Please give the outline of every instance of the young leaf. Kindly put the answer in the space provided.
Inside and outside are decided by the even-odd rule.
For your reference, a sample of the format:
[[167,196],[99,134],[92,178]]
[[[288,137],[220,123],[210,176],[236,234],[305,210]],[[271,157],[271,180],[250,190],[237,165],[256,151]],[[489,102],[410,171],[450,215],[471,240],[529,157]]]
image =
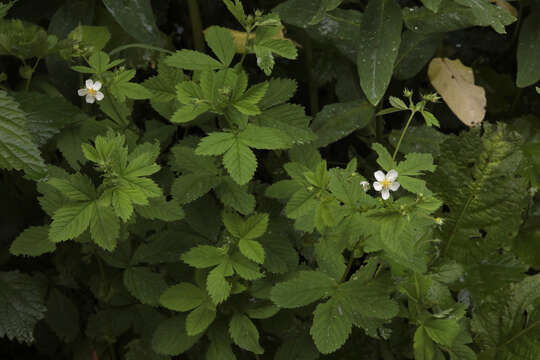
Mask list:
[[366,8],[360,27],[359,37],[361,40],[358,51],[357,62],[357,66],[361,87],[371,104],[377,105],[384,95],[391,79],[401,40],[402,22],[401,9],[396,0],[370,0]]
[[113,251],[116,247],[120,229],[120,225],[118,219],[110,207],[100,206],[96,204],[90,224],[90,231],[93,241],[102,248],[108,251]]
[[55,212],[49,231],[49,239],[53,242],[60,242],[66,240],[75,238],[82,234],[88,227],[92,218],[94,217],[95,205],[93,202],[82,202],[84,203],[79,203],[62,207]]

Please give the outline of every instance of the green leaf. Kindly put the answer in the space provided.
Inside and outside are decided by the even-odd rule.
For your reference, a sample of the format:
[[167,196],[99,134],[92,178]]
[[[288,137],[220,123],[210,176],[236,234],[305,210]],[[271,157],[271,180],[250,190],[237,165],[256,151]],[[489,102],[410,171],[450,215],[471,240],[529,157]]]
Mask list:
[[46,253],[53,252],[56,248],[56,244],[50,241],[48,236],[49,230],[49,226],[32,226],[25,229],[13,242],[9,250],[12,255],[19,256],[23,255],[35,257]]
[[232,349],[231,343],[231,339],[227,330],[227,326],[224,322],[220,321],[214,323],[210,328],[208,332],[208,338],[210,339],[210,343],[206,355],[206,360],[235,360],[237,359]]
[[415,360],[433,360],[435,352],[435,345],[426,332],[424,327],[420,325],[415,332],[414,337],[414,350]]
[[268,214],[259,213],[261,214],[255,214],[246,219],[241,229],[240,235],[239,237],[243,239],[255,239],[261,237],[266,231],[268,224],[269,219]]
[[0,316],[3,320],[0,323],[0,337],[6,337],[10,340],[15,339],[20,342],[32,343],[34,339],[33,335],[34,327],[39,320],[43,319],[46,311],[47,310],[43,301],[44,288],[37,280],[27,275],[21,274],[17,271],[12,271],[8,272],[0,272]]
[[257,167],[257,160],[251,149],[242,142],[239,138],[235,138],[233,144],[226,152],[223,157],[223,164],[234,181],[241,185],[248,183],[253,176]]
[[249,259],[257,263],[262,264],[264,261],[264,250],[262,246],[259,242],[252,240],[247,239],[243,237],[239,242],[239,248],[241,253]]
[[435,342],[444,346],[451,346],[456,338],[460,331],[460,327],[457,319],[447,318],[449,319],[430,319],[426,321],[423,325],[426,332],[431,339]]
[[505,26],[509,25],[517,20],[507,10],[503,8],[484,0],[453,0],[458,4],[470,8],[476,18],[476,25],[491,26],[494,30],[500,34],[506,34]]
[[10,9],[18,0],[11,0],[13,1],[8,1],[10,2],[0,4],[0,19],[4,18],[7,14],[7,13]]
[[421,0],[425,7],[432,11],[436,13],[438,10],[441,4],[442,0]]
[[216,175],[219,173],[215,161],[215,159],[195,154],[195,150],[189,147],[180,145],[175,145],[171,150],[172,158],[168,161],[173,171],[180,172],[188,172],[209,174]]
[[179,51],[174,54],[169,56],[165,59],[165,63],[170,66],[182,69],[189,70],[213,70],[220,69],[224,67],[221,63],[209,56],[205,54],[196,51],[184,49]]
[[110,61],[110,59],[109,55],[104,52],[100,51],[99,52],[95,52],[89,57],[88,62],[90,66],[94,69],[97,74],[100,74],[106,71],[108,65]]
[[336,281],[324,273],[315,271],[300,271],[295,277],[290,280],[278,284],[272,289],[271,296],[272,301],[282,308],[294,308],[304,306],[316,301],[324,297],[330,296],[335,289],[337,285]]
[[29,131],[24,112],[20,109],[18,104],[4,91],[0,89],[0,168],[22,170],[32,179],[37,180],[46,175],[47,169],[36,144],[32,141],[32,137]]
[[537,11],[530,14],[525,20],[520,30],[517,54],[517,72],[516,85],[521,88],[535,84],[540,78],[540,67],[538,63],[538,59],[540,56],[540,12]]
[[324,107],[316,116],[311,128],[318,137],[314,142],[315,147],[324,147],[349,135],[356,130],[363,128],[369,124],[374,118],[375,112],[373,107],[367,102],[362,102],[355,101],[351,102],[331,104]]
[[216,317],[216,310],[214,307],[210,307],[208,304],[204,304],[191,311],[188,315],[186,319],[186,328],[188,336],[193,336],[202,333],[212,324]]
[[266,109],[283,103],[291,99],[296,91],[297,87],[297,82],[293,79],[288,79],[274,78],[268,81],[268,87],[264,96],[258,103],[259,108]]
[[123,82],[116,85],[116,89],[124,96],[130,99],[134,99],[139,100],[152,98],[153,96],[152,92],[145,87],[139,84],[130,82]]
[[486,297],[484,301],[473,313],[472,326],[475,342],[487,353],[495,354],[502,359],[515,360],[534,360],[540,355],[540,329],[540,317],[538,304],[540,300],[540,276],[537,274],[529,276],[520,282],[507,287],[493,296]]
[[115,249],[119,235],[120,229],[120,224],[116,216],[111,208],[95,205],[95,207],[90,224],[90,231],[93,241],[102,248],[108,251],[112,251]]
[[377,154],[378,155],[377,162],[385,171],[388,171],[392,169],[395,169],[396,165],[394,159],[393,161],[392,157],[388,151],[385,147],[378,143],[374,143],[373,145],[372,143],[372,148]]
[[235,144],[236,140],[235,135],[231,133],[221,132],[214,132],[209,134],[206,137],[202,138],[195,151],[195,155],[220,155],[226,152]]
[[149,204],[146,206],[136,206],[136,210],[139,215],[145,218],[153,220],[157,219],[165,221],[175,221],[180,220],[184,218],[185,214],[183,210],[177,202],[173,200],[167,202],[164,197],[155,198],[149,199]]
[[193,248],[183,255],[182,256],[182,260],[188,264],[194,267],[199,268],[205,268],[220,264],[225,260],[226,253],[221,249],[212,246],[204,245],[200,245]]
[[211,270],[208,276],[206,284],[208,292],[214,303],[218,304],[226,300],[230,296],[231,290],[231,285],[224,276],[228,275],[232,275],[232,269],[229,268],[230,264],[222,264]]
[[229,66],[234,56],[235,52],[235,47],[234,40],[230,31],[224,28],[217,26],[213,26],[205,30],[205,39],[209,46],[219,59],[225,67]]
[[221,180],[223,181],[214,189],[217,196],[223,203],[226,207],[230,207],[244,215],[248,215],[254,211],[256,202],[254,195],[249,193],[247,186],[242,186],[233,181],[229,176]]
[[318,202],[315,198],[315,192],[312,192],[306,189],[301,189],[294,193],[288,202],[285,208],[285,212],[288,217],[293,219],[297,219],[312,212],[314,208],[318,207]]
[[47,310],[45,318],[45,322],[55,333],[59,338],[66,342],[71,342],[77,338],[80,334],[80,327],[79,310],[70,299],[55,288],[50,290],[50,291],[47,301]]
[[252,148],[269,150],[286,149],[292,147],[292,139],[284,132],[278,129],[268,127],[264,127],[248,124],[245,130],[240,133],[238,137],[242,142]]
[[171,310],[185,312],[194,309],[203,303],[207,297],[205,292],[196,286],[190,283],[181,283],[167,288],[158,299],[161,305]]
[[235,313],[232,317],[229,324],[229,332],[235,344],[241,348],[256,354],[260,354],[264,353],[264,349],[259,345],[259,333],[257,329],[251,320],[245,315],[239,313]]
[[159,44],[161,40],[161,34],[156,24],[151,2],[147,0],[103,0],[104,5],[110,13],[125,31],[127,34],[140,41],[149,44]]
[[92,218],[94,217],[95,207],[94,202],[84,202],[71,205],[69,205],[62,207],[55,212],[49,231],[49,239],[53,242],[59,242],[75,238],[82,234],[88,227]]
[[246,15],[241,1],[239,0],[234,0],[233,4],[233,0],[223,0],[223,2],[226,6],[229,11],[236,19],[242,26],[246,27]]
[[159,304],[160,294],[165,290],[167,286],[162,275],[151,271],[150,268],[142,267],[133,267],[125,270],[124,272],[123,279],[124,285],[131,295],[133,296],[143,304],[154,306],[158,306]]
[[[487,254],[512,241],[515,237],[522,222],[521,214],[527,203],[524,180],[515,177],[522,157],[520,149],[521,140],[518,134],[511,131],[503,124],[491,125],[485,124],[483,137],[476,131],[465,133],[458,137],[452,136],[441,145],[441,154],[436,172],[427,178],[431,188],[450,210],[445,216],[445,223],[442,227],[442,248],[443,252],[462,264],[476,263],[474,253]],[[482,259],[486,256],[478,254]]]
[[158,63],[158,75],[146,79],[142,84],[145,87],[152,93],[152,102],[171,102],[175,100],[177,94],[176,85],[185,80],[184,73],[179,69],[173,68],[167,65],[163,60]]
[[357,65],[361,86],[371,104],[377,105],[384,95],[391,79],[401,40],[402,22],[401,9],[395,0],[381,0],[377,1],[369,1],[363,16],[363,20],[360,26],[359,39],[362,39],[358,50]]
[[99,51],[103,49],[110,39],[111,35],[107,27],[101,26],[95,26],[79,25],[73,30],[69,33],[68,38],[75,41],[79,43],[84,47],[91,47],[95,51]]
[[80,201],[87,201],[95,199],[97,195],[93,184],[91,179],[79,173],[71,175],[67,179],[55,178],[51,178],[47,183],[52,186],[61,192],[65,196],[71,200]]
[[476,17],[471,9],[458,4],[453,1],[443,1],[437,13],[435,13],[425,7],[403,8],[403,19],[407,28],[415,32],[424,34],[441,33],[454,31],[477,25],[477,21]]
[[268,82],[262,82],[251,87],[239,98],[233,104],[236,109],[242,113],[246,115],[256,115],[260,113],[260,109],[256,106],[261,99],[263,98],[269,86]]
[[415,176],[422,175],[426,171],[432,172],[435,171],[436,167],[433,163],[433,158],[431,154],[419,153],[409,153],[405,156],[406,160],[399,163],[396,169],[400,175]]
[[352,321],[344,312],[344,305],[337,299],[333,298],[326,303],[317,305],[314,314],[313,324],[310,330],[312,336],[319,351],[324,354],[329,354],[340,348],[346,341],[350,334],[352,329]]
[[159,324],[152,337],[152,348],[156,353],[166,355],[171,355],[173,356],[181,354],[190,349],[200,338],[202,334],[194,336],[189,336],[186,331],[185,320],[186,322],[186,316],[182,314],[167,319]]
[[310,119],[305,113],[303,106],[292,104],[283,104],[271,108],[254,117],[255,123],[260,126],[269,127],[281,130],[284,133],[296,144],[302,144],[309,143],[317,137],[309,127]]
[[56,97],[51,102],[51,97],[42,93],[30,92],[13,93],[14,98],[20,105],[20,107],[26,116],[27,129],[32,135],[37,145],[40,146],[45,144],[54,136],[59,133],[65,126],[73,123],[74,119],[81,114],[81,110],[62,97]]
[[199,198],[207,193],[215,187],[221,182],[220,178],[214,175],[198,174],[185,174],[175,179],[172,185],[171,192],[174,198],[182,204],[187,204]]
[[409,79],[417,75],[434,55],[441,44],[442,38],[440,33],[430,34],[426,34],[419,32],[409,31],[405,31],[402,36],[399,52],[395,63],[394,76],[401,80]]
[[231,264],[235,272],[242,278],[246,280],[255,280],[263,278],[265,276],[259,270],[259,266],[254,262],[251,261],[244,256],[237,252],[231,256]]

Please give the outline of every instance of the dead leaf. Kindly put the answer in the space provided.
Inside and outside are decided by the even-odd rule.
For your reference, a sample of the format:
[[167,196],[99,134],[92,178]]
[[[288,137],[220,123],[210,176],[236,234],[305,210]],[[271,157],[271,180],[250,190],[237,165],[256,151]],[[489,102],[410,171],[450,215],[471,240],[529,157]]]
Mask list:
[[474,75],[472,69],[463,65],[459,59],[455,60],[451,60],[447,58],[434,58],[430,63],[428,69],[428,76],[431,83],[455,115],[466,125],[471,127],[480,124],[484,118],[486,112],[485,108],[487,103],[486,99],[485,90],[481,87],[474,84]]
[[505,0],[488,0],[493,3],[494,3],[501,8],[505,9],[507,11],[513,16],[517,18],[518,16],[518,10],[512,5]]

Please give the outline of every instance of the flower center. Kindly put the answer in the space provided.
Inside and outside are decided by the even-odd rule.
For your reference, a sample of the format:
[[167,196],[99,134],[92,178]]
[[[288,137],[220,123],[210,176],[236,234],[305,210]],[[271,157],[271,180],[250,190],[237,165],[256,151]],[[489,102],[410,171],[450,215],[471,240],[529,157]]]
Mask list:
[[92,96],[95,96],[97,92],[97,91],[91,88],[89,89],[88,90],[88,94]]
[[382,184],[383,188],[388,189],[390,187],[391,183],[388,179],[384,179],[382,182]]

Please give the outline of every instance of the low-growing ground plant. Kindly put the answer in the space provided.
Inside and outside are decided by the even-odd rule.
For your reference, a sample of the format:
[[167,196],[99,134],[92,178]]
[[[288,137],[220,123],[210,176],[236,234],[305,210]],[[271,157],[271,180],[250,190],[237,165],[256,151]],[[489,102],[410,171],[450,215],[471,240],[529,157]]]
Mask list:
[[0,354],[3,359],[148,360],[186,359],[223,360],[246,359],[301,360],[332,359],[401,360],[539,360],[540,356],[540,205],[537,193],[540,177],[540,97],[533,86],[540,80],[540,2],[536,0],[249,0],[106,0],[0,1],[0,163],[2,183],[0,274]]

